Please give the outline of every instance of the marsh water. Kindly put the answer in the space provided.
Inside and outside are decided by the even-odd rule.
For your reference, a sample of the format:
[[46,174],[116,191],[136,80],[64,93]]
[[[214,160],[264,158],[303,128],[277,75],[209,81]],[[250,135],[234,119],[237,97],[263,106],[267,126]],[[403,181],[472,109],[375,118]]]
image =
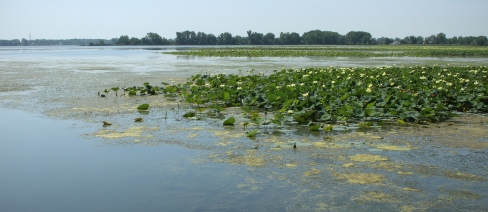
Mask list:
[[[470,114],[448,122],[423,126],[412,125],[364,130],[352,128],[327,134],[323,132],[312,133],[298,126],[276,129],[259,127],[264,132],[255,139],[247,138],[243,126],[223,127],[221,119],[191,120],[180,117],[191,106],[160,96],[128,97],[109,93],[106,98],[100,98],[97,93],[115,86],[139,86],[146,82],[156,85],[162,82],[183,82],[192,75],[203,72],[218,73],[237,73],[254,69],[258,72],[271,73],[274,69],[339,66],[361,66],[470,65],[487,65],[485,58],[246,58],[192,57],[168,55],[161,52],[197,47],[112,47],[51,46],[47,47],[0,47],[0,211],[165,211],[345,211],[386,210],[390,211],[459,210],[486,211],[488,199],[488,128],[485,123],[488,117]],[[138,112],[135,107],[142,103],[149,103],[151,108],[148,114]],[[144,122],[133,122],[136,117],[144,117]],[[231,109],[223,114],[239,114]],[[103,126],[102,121],[111,122],[111,126]]]

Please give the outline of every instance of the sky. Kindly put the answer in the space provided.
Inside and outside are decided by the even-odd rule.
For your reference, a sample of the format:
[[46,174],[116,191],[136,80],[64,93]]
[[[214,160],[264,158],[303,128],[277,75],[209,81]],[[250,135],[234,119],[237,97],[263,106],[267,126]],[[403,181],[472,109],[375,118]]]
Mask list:
[[374,37],[404,38],[411,35],[427,37],[442,32],[449,38],[456,36],[488,36],[488,0],[335,0],[136,0],[130,1],[120,0],[0,0],[0,40],[29,38],[29,33],[32,39],[70,39],[74,38],[99,39],[117,38],[123,35],[141,38],[151,31],[171,40],[176,37],[176,32],[188,31],[211,33],[217,36],[221,33],[228,32],[234,35],[247,36],[247,30],[264,34],[270,32],[278,37],[280,32],[296,32],[301,35],[311,30],[333,31],[344,35],[351,31],[367,31]]

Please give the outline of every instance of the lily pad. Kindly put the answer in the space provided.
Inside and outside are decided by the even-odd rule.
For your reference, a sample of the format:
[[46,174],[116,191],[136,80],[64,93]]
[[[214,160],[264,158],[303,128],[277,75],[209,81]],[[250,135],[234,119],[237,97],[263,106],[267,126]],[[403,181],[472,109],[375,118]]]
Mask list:
[[251,131],[246,134],[247,137],[256,137],[256,134],[260,131],[256,129],[256,130]]
[[136,108],[139,110],[148,110],[149,106],[149,104],[142,104]]
[[226,126],[230,125],[234,125],[235,121],[235,118],[233,117],[231,117],[229,118],[223,122],[223,125],[227,125]]
[[310,126],[309,129],[311,131],[318,131],[319,130],[321,126],[319,125],[312,125],[314,126]]

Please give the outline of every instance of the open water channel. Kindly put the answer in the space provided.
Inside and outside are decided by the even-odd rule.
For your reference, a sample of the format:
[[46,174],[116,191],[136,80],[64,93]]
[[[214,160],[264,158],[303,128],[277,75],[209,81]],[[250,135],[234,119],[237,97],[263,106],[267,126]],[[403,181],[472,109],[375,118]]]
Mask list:
[[[243,126],[224,127],[221,120],[208,119],[200,122],[180,117],[189,106],[158,96],[133,97],[109,95],[105,98],[98,97],[97,92],[116,86],[139,86],[146,82],[157,85],[161,82],[183,82],[192,75],[203,72],[218,73],[236,73],[253,69],[258,72],[271,73],[274,69],[339,66],[362,66],[469,65],[487,65],[486,59],[452,58],[240,58],[190,57],[160,54],[165,51],[177,51],[180,47],[102,47],[51,46],[47,47],[0,47],[0,211],[326,211],[389,211],[488,210],[488,127],[480,121],[488,117],[469,115],[444,123],[426,126],[391,127],[366,131],[350,128],[347,132],[313,133],[295,127],[277,130],[267,129],[255,139],[246,138]],[[140,114],[135,108],[142,103],[149,103],[151,107],[149,114]],[[133,122],[136,117],[144,117],[144,122]],[[111,122],[111,126],[102,127],[102,121]]]

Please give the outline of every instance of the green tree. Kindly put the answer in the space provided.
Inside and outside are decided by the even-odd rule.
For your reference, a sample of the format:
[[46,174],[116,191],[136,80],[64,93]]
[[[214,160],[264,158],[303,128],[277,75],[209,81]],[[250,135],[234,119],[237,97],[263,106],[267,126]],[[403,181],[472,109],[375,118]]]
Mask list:
[[288,38],[290,44],[288,45],[296,45],[301,44],[301,37],[298,33],[294,32],[292,32],[291,34],[290,32],[289,40]]
[[458,38],[455,36],[451,38],[451,42],[449,43],[454,44],[458,44]]
[[435,44],[446,44],[447,38],[446,40],[446,36],[445,34],[441,32],[442,33],[437,34],[435,38]]
[[147,35],[143,38],[141,39],[141,43],[144,45],[169,45],[169,43],[167,39],[162,37],[156,33],[150,32],[151,33],[147,33]]
[[262,44],[267,45],[273,45],[275,42],[275,35],[272,33],[268,33],[264,35],[262,39]]
[[130,39],[129,45],[140,45],[141,43],[140,39],[133,37]]
[[419,36],[416,37],[417,43],[418,44],[424,44],[424,40],[425,42],[424,37],[420,36]]
[[208,34],[207,39],[207,44],[210,45],[216,45],[217,43],[217,37],[213,34],[209,33],[211,34]]
[[371,42],[372,37],[370,33],[361,31],[351,31],[347,33],[345,37],[346,37],[347,44],[353,45],[360,44],[364,45],[372,43]]
[[16,46],[20,45],[21,41],[20,43],[20,40],[16,39],[14,40],[0,40],[0,46]]
[[307,32],[302,35],[302,40],[304,44],[313,45],[323,45],[321,44],[333,45],[342,44],[342,37],[339,33],[330,31],[312,30],[308,32]]
[[191,31],[190,34],[190,41],[189,41],[191,45],[194,45],[198,43],[198,41],[196,33],[193,31]]
[[323,44],[334,45],[342,44],[341,43],[342,37],[339,33],[330,31],[324,31],[323,34]]
[[203,32],[200,32],[196,33],[193,31],[186,30],[186,31],[176,33],[176,37],[175,41],[174,41],[176,45],[213,45],[217,44],[217,38],[215,35],[211,34],[207,34]]
[[206,33],[202,32],[198,32],[196,35],[196,44],[199,45],[208,45],[208,35]]
[[323,42],[323,34],[321,30],[312,30],[308,32],[305,32],[302,36],[302,40],[304,44],[311,45],[322,44]]
[[422,44],[418,42],[421,42],[418,39],[420,38],[412,35],[410,36],[408,36],[403,39],[402,39],[401,43],[404,44]]
[[279,38],[277,39],[277,43],[283,45],[296,45],[301,43],[301,38],[299,34],[295,32],[290,33],[288,32],[285,33],[281,32]]
[[29,41],[27,39],[23,38],[22,37],[21,44],[23,46],[29,46]]
[[478,36],[477,38],[476,36],[475,42],[472,44],[479,46],[481,46],[488,45],[488,40],[486,36]]
[[123,35],[121,36],[120,36],[116,42],[117,45],[130,45],[130,40],[128,35]]
[[261,45],[263,41],[263,34],[261,33],[253,32],[250,30],[247,31],[247,33],[250,46],[251,45]]
[[217,43],[219,45],[234,45],[236,44],[236,40],[233,38],[231,33],[225,32],[226,33],[222,33],[218,36]]
[[425,38],[425,43],[428,44],[435,44],[437,43],[436,38],[437,38],[436,35],[432,35],[430,36]]
[[376,44],[387,45],[392,43],[393,41],[393,39],[385,37],[382,37],[374,39],[376,40],[375,42]]
[[196,44],[197,36],[194,31],[190,31],[186,30],[187,31],[180,32],[176,32],[176,37],[175,41],[177,45],[192,45]]
[[236,35],[234,38],[236,46],[237,45],[248,45],[249,43],[249,39],[247,37],[243,37]]

